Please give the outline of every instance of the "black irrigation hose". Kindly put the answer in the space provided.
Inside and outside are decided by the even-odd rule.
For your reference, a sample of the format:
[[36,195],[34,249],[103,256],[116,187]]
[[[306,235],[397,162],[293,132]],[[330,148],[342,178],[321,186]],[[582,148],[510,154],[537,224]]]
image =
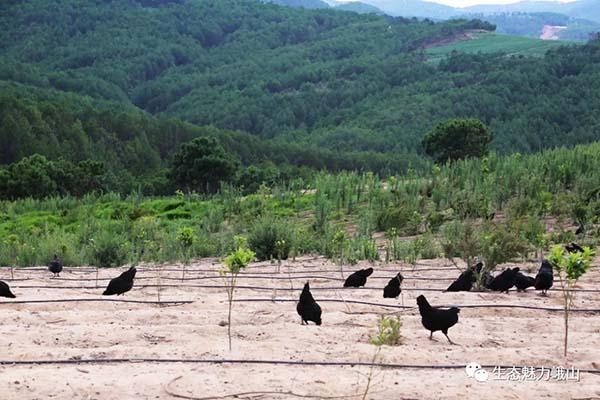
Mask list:
[[[140,289],[145,288],[195,288],[218,289],[223,289],[229,287],[224,285],[219,285],[171,284],[142,284],[134,286]],[[20,289],[57,289],[61,290],[76,289],[86,290],[99,289],[101,286],[56,286],[34,285],[11,285],[11,288]],[[262,291],[301,291],[300,287],[296,288],[284,287],[266,287],[258,286],[236,285],[236,289],[242,289]],[[312,287],[310,291],[337,290],[343,290],[348,291],[352,290],[373,291],[382,291],[384,288],[372,287],[349,288],[339,287]],[[407,288],[403,287],[401,291],[444,292],[446,288]],[[600,293],[600,289],[572,289],[573,292],[596,293]],[[498,294],[498,292],[491,292],[487,291],[475,292],[464,292],[462,293],[489,294]],[[563,292],[565,289],[556,288],[554,289],[549,289],[550,292]],[[516,289],[510,289],[510,292],[517,292]],[[535,290],[531,290],[526,293],[533,293]]]
[[[146,288],[195,288],[218,289],[223,289],[228,288],[228,286],[222,285],[199,285],[189,284],[185,285],[169,284],[164,284],[160,285],[156,284],[141,284],[134,287],[139,289]],[[18,289],[57,289],[61,290],[66,289],[79,289],[83,290],[100,289],[100,287],[92,286],[54,286],[32,285],[26,285],[22,286],[11,286],[11,288]],[[302,287],[293,288],[287,287],[282,287],[278,288],[254,286],[236,285],[236,289],[242,289],[262,291],[301,291]],[[429,288],[422,289],[414,288],[404,288],[401,290],[410,291],[422,291],[443,292],[442,288],[437,289]],[[312,287],[310,291],[335,290],[342,290],[348,288],[338,287]],[[382,291],[384,288],[375,288],[371,287],[367,288],[361,287],[363,288],[352,288],[355,290],[369,290]]]
[[[290,277],[281,272],[281,276],[259,275],[255,275],[240,274],[237,279],[265,279],[284,280],[289,281],[290,279],[295,280],[312,280],[317,279],[343,282],[346,279],[324,276],[309,275],[305,276],[298,276]],[[453,281],[455,278],[443,278],[405,277],[404,280],[442,281]],[[209,276],[185,277],[183,281],[203,280],[218,279],[223,277],[217,275]],[[56,281],[95,281],[95,278],[51,278]],[[136,276],[135,280],[141,280],[156,279],[156,276]],[[166,277],[162,276],[160,280],[165,280],[182,281],[182,278],[174,277]],[[391,277],[370,277],[369,280],[389,280]],[[98,278],[98,281],[108,281],[113,278]]]
[[[393,272],[394,267],[405,270],[405,272],[427,271],[462,271],[461,269],[451,264],[445,267],[419,268],[422,267],[429,267],[429,264],[416,264],[416,268],[411,268],[408,264],[398,265],[387,265],[379,264],[378,270]],[[182,272],[183,268],[163,268],[136,266],[138,272]],[[95,273],[97,269],[88,267],[65,267],[63,271],[73,273],[77,272],[90,273]],[[334,273],[339,272],[339,269],[317,269],[319,270],[294,271],[285,271],[285,273],[297,274],[300,273]],[[48,272],[48,267],[14,267],[14,271],[35,271]],[[191,267],[184,269],[188,272],[214,272],[214,269],[197,268]],[[264,268],[278,268],[275,263],[270,265],[256,265],[248,267],[249,270]],[[294,265],[295,269],[307,268],[302,265]],[[344,266],[347,270],[352,270],[353,266]],[[10,271],[10,267],[0,267],[0,270],[5,269]],[[282,265],[283,268],[292,268],[287,265]],[[220,263],[212,263],[212,265],[220,265]],[[593,265],[592,268],[600,266]],[[100,268],[101,270],[107,268]],[[256,272],[260,274],[262,272]]]
[[[70,365],[93,364],[139,363],[182,363],[205,364],[239,364],[244,365],[251,364],[274,365],[309,366],[371,367],[385,368],[390,369],[464,369],[466,365],[460,364],[432,365],[426,364],[409,364],[387,363],[340,361],[304,361],[282,360],[263,360],[241,359],[187,359],[165,358],[109,358],[105,359],[74,359],[52,360],[0,360],[0,365]],[[482,365],[483,368],[493,368],[497,367],[505,369],[511,369],[514,367],[520,369],[524,366],[502,365]],[[579,369],[580,373],[600,374],[600,369]],[[536,369],[546,368],[550,371],[551,367],[541,366],[536,366]]]
[[[447,308],[451,307],[466,308],[516,308],[536,310],[551,311],[564,312],[563,308],[540,307],[521,305],[493,304],[471,305],[436,305],[436,307]],[[319,302],[333,302],[365,305],[382,307],[386,308],[409,309],[416,309],[416,306],[406,306],[376,303],[353,300],[331,299],[315,299]],[[266,298],[256,298],[252,299],[234,299],[233,302],[298,302],[294,299]],[[571,309],[570,312],[577,312],[600,313],[600,309]]]
[[27,304],[50,303],[80,302],[112,302],[140,304],[172,305],[187,304],[193,303],[193,301],[153,301],[131,300],[112,299],[98,298],[93,298],[91,299],[71,299],[49,300],[27,300],[5,301],[0,301],[0,305],[5,304]]

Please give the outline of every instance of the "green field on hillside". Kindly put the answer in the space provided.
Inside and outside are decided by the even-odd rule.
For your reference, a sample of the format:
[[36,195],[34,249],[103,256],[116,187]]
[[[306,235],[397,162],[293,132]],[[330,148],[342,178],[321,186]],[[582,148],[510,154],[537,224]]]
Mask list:
[[543,56],[547,51],[560,46],[572,44],[572,42],[564,41],[555,41],[545,40],[516,36],[512,36],[493,33],[476,34],[472,40],[461,41],[442,46],[429,48],[426,51],[430,61],[437,62],[442,58],[454,51],[469,53],[495,53],[499,52],[511,55],[538,56]]

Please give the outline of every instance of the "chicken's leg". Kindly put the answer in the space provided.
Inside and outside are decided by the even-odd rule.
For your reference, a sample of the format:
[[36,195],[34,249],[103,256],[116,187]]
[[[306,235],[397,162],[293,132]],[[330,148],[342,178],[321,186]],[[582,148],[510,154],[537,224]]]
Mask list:
[[457,344],[455,343],[451,340],[447,334],[447,332],[443,332],[446,337],[448,340],[450,344],[455,345]]

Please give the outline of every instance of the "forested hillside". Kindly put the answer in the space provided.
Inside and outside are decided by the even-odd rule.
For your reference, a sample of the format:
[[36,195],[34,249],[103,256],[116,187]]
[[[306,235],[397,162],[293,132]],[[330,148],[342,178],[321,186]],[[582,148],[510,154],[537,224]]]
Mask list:
[[[246,166],[253,164],[256,181],[286,181],[309,176],[311,170],[366,170],[384,174],[405,171],[411,166],[420,167],[426,163],[419,155],[406,156],[356,151],[338,151],[297,144],[264,140],[243,132],[226,131],[211,127],[201,127],[169,117],[155,117],[133,107],[123,108],[119,103],[96,100],[78,95],[40,89],[34,89],[12,84],[0,83],[0,164],[14,165],[25,157],[38,153],[50,160],[64,159],[75,163],[91,161],[102,163],[100,188],[122,192],[138,189],[149,194],[170,194],[176,189],[168,177],[168,164],[173,154],[181,144],[202,136],[216,136],[227,152]],[[239,176],[245,185],[255,185],[255,181],[249,182],[248,177]],[[39,186],[31,193],[46,193]],[[72,188],[63,188],[63,192],[74,194]]]
[[2,121],[0,164],[12,163],[37,152],[51,159],[62,157],[74,162],[89,159],[105,162],[128,188],[140,175],[154,176],[181,143],[210,132],[245,165],[264,162],[316,168],[400,171],[426,164],[421,157],[421,138],[438,123],[452,118],[479,118],[495,133],[492,148],[500,152],[532,151],[560,145],[590,142],[600,138],[600,43],[558,48],[541,57],[511,56],[503,53],[481,54],[453,53],[438,63],[430,63],[425,50],[469,35],[472,30],[493,30],[494,26],[478,21],[461,20],[438,23],[336,11],[287,8],[251,0],[155,1],[34,0],[26,2],[2,2],[0,11],[0,78],[3,82],[0,109]]

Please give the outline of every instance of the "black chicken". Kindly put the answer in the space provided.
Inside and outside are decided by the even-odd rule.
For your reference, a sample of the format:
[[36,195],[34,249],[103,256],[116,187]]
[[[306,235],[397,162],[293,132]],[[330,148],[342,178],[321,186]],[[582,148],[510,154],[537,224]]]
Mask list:
[[8,284],[2,281],[0,281],[0,297],[12,298],[16,298],[16,297],[11,291]]
[[516,267],[511,269],[509,268],[506,269],[492,280],[487,287],[489,289],[493,291],[505,292],[508,293],[509,289],[515,285],[516,278],[517,272],[518,274],[520,268]]
[[582,252],[584,251],[582,247],[577,244],[577,243],[572,242],[564,247],[570,253]]
[[546,295],[547,290],[553,286],[553,271],[552,264],[547,260],[543,260],[540,268],[535,278],[534,286],[536,290],[542,290],[542,295]]
[[299,301],[297,305],[297,312],[301,317],[303,325],[308,323],[308,321],[313,321],[317,326],[322,324],[321,317],[322,311],[320,307],[316,302],[313,297],[310,291],[309,283],[306,282],[300,296]]
[[535,278],[530,276],[527,276],[520,272],[518,272],[515,277],[515,286],[517,287],[517,291],[521,292],[526,291],[527,288],[534,286],[535,282]]
[[457,279],[446,289],[446,292],[470,291],[476,279],[475,272],[472,268],[468,268],[468,269],[461,273]]
[[55,277],[60,276],[59,275],[63,268],[62,262],[55,253],[53,260],[50,263],[48,269],[49,271],[53,273]]
[[401,291],[401,284],[404,278],[403,277],[399,272],[395,277],[390,280],[384,289],[383,296],[385,298],[396,298],[400,295]]
[[431,306],[423,295],[417,297],[417,303],[422,320],[421,319],[422,324],[426,329],[431,331],[430,340],[433,340],[432,336],[434,331],[442,331],[450,343],[454,344],[448,336],[448,329],[453,326],[458,322],[458,316],[460,309],[456,307],[452,307],[448,309],[440,309]]
[[103,293],[103,295],[120,295],[125,293],[132,289],[136,272],[136,267],[131,267],[130,269],[124,272],[119,276],[111,280],[108,285],[106,290]]
[[367,268],[369,269],[364,269],[357,271],[352,274],[345,280],[344,287],[360,287],[365,285],[368,277],[373,273],[373,268]]

